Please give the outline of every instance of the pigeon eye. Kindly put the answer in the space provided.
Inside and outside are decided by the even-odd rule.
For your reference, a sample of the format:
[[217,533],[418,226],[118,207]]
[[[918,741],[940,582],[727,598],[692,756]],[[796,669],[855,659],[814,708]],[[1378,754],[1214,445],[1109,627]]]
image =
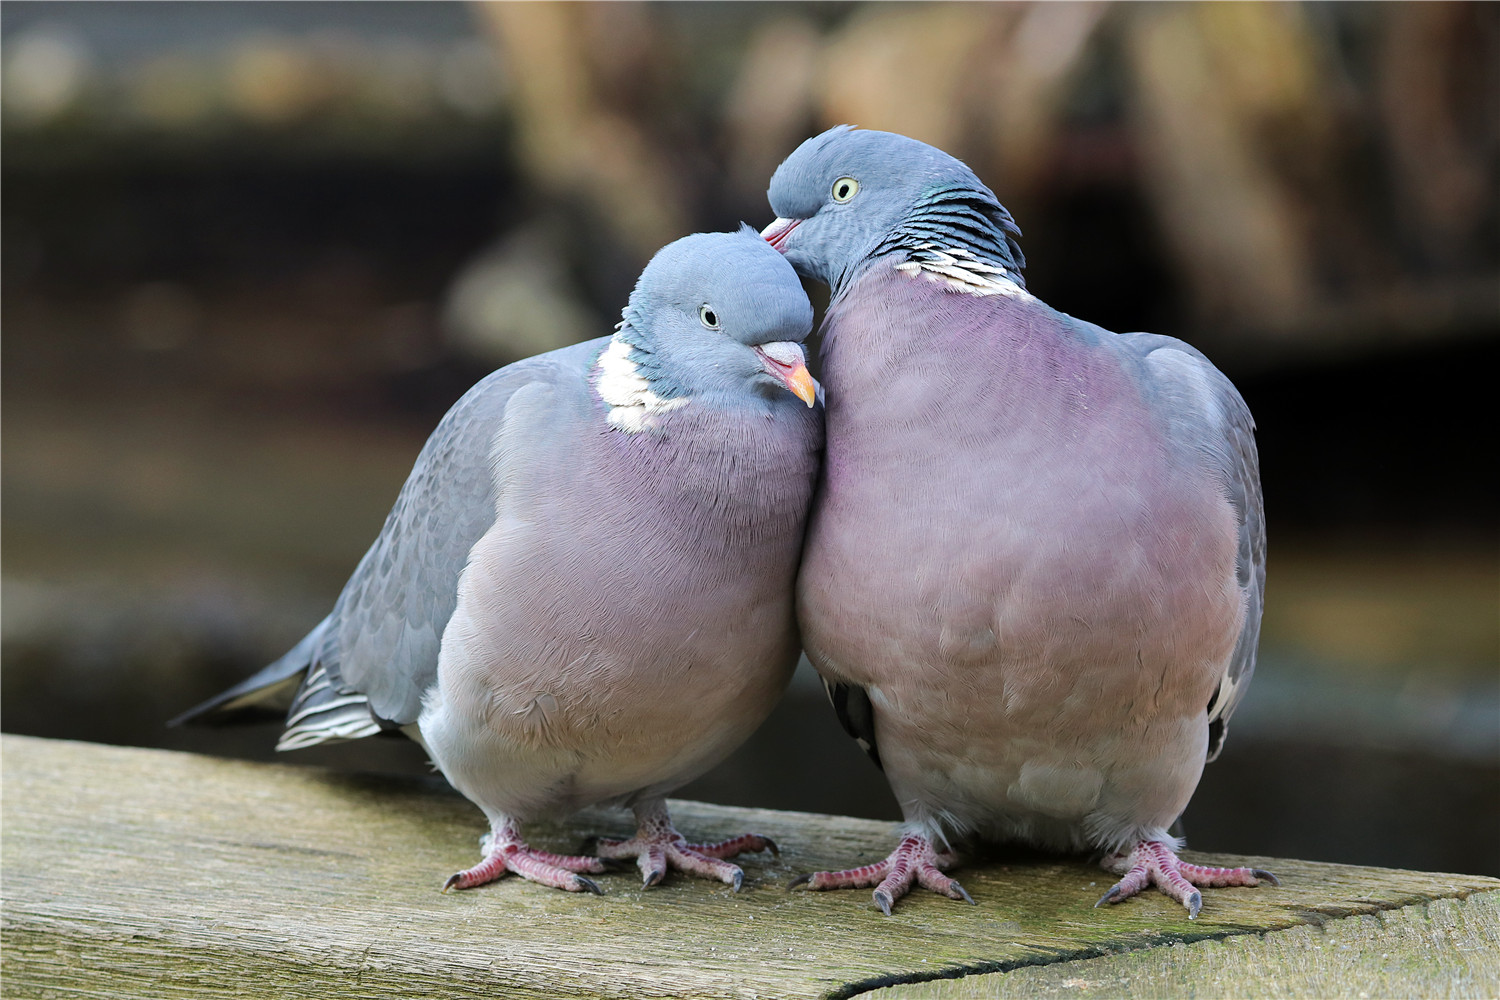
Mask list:
[[834,201],[840,204],[848,203],[857,193],[859,189],[859,183],[855,178],[846,176],[836,179],[832,186],[831,193]]
[[701,323],[705,328],[712,330],[716,330],[720,329],[720,323],[716,313],[709,304],[705,304],[700,307],[698,315]]

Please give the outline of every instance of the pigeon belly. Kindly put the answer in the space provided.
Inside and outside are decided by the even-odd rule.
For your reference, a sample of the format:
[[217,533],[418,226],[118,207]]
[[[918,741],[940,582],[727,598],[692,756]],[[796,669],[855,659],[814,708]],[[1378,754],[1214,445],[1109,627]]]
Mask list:
[[[730,431],[708,422],[689,435],[683,423],[704,417],[689,406],[672,414],[669,435],[602,433],[584,458],[535,496],[501,508],[500,518],[473,550],[461,584],[458,607],[445,632],[437,688],[420,720],[424,738],[451,783],[485,809],[521,820],[665,794],[717,764],[762,722],[788,683],[798,652],[791,595],[820,441],[802,416]],[[547,528],[550,522],[579,526],[566,538]],[[705,442],[704,449],[675,447],[684,437]],[[618,499],[617,509],[607,509],[600,497]],[[735,440],[733,457],[722,445]]]
[[869,690],[883,766],[910,822],[938,834],[974,833],[1065,849],[1113,847],[1164,831],[1184,808],[1201,774],[1207,743],[1206,707],[1243,622],[1244,601],[1235,579],[1236,520],[1225,493],[1195,458],[1192,442],[1171,441],[1109,333],[1070,319],[1029,298],[968,296],[926,279],[875,269],[832,306],[824,328],[828,442],[823,495],[809,531],[798,596],[804,643],[820,671]]

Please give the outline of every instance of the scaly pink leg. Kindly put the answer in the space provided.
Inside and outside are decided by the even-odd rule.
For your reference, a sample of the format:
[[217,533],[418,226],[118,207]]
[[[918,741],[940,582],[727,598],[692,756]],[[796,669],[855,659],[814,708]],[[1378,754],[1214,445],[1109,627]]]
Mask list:
[[529,848],[511,823],[507,820],[494,826],[491,833],[481,841],[485,856],[478,865],[450,876],[442,890],[473,888],[498,879],[510,871],[539,884],[574,892],[587,891],[603,896],[603,890],[592,880],[578,873],[602,873],[607,869],[600,860],[594,857],[561,855]]
[[802,875],[792,882],[788,888],[804,886],[811,890],[875,887],[873,897],[876,903],[886,915],[891,915],[893,903],[906,894],[914,881],[926,888],[957,900],[975,902],[957,881],[943,874],[942,870],[955,863],[956,859],[951,853],[937,851],[926,836],[912,834],[904,837],[896,849],[884,860],[858,868],[835,872],[819,872]]
[[717,844],[690,844],[673,826],[663,801],[656,799],[638,805],[635,810],[639,828],[636,836],[627,840],[599,839],[596,851],[601,858],[635,858],[642,873],[644,887],[649,888],[661,882],[671,867],[696,876],[718,880],[730,885],[738,893],[743,883],[743,870],[723,859],[749,851],[769,850],[774,854],[780,854],[777,846],[770,838],[750,833]]
[[1164,893],[1179,902],[1188,910],[1190,919],[1195,919],[1201,909],[1202,897],[1196,887],[1258,886],[1262,880],[1274,885],[1280,884],[1276,876],[1265,870],[1249,868],[1218,868],[1193,865],[1182,862],[1169,844],[1159,841],[1140,841],[1129,855],[1116,855],[1103,860],[1102,868],[1125,876],[1094,905],[1120,902],[1139,893],[1147,884],[1153,884]]

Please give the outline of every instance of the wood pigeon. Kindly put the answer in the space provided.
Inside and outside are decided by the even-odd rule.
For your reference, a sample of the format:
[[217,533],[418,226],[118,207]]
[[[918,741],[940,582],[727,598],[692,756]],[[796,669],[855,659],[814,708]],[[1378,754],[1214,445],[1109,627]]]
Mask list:
[[1107,868],[1125,875],[1100,901],[1119,902],[1152,883],[1197,915],[1203,886],[1252,885],[1275,876],[1255,869],[1208,869],[1180,862],[1169,828],[1184,810],[1254,670],[1264,583],[1264,520],[1252,418],[1236,388],[1195,348],[1167,336],[1113,333],[1054,310],[1027,292],[1013,218],[967,166],[940,150],[901,135],[840,126],[806,141],[776,170],[767,193],[778,218],[762,233],[805,276],[829,284],[832,297],[821,329],[827,455],[798,583],[798,615],[804,642],[844,725],[884,770],[906,818],[898,847],[881,863],[799,879],[808,888],[870,887],[884,912],[915,882],[957,899],[969,897],[944,871],[963,837],[1016,841],[1062,851],[1103,851]]
[[445,416],[423,449],[382,530],[325,619],[277,663],[174,721],[222,716],[255,704],[291,704],[279,750],[400,730],[422,745],[452,785],[482,809],[491,823],[480,863],[451,877],[444,889],[477,887],[510,871],[550,887],[602,892],[586,874],[605,870],[599,858],[558,855],[528,848],[518,824],[600,803],[632,806],[640,831],[628,841],[599,841],[601,858],[636,857],[648,887],[672,867],[740,887],[743,872],[724,858],[775,846],[754,833],[719,844],[689,844],[672,826],[663,797],[721,761],[763,721],[786,687],[799,655],[793,585],[822,447],[821,413],[800,343],[811,329],[812,308],[791,265],[747,226],[737,233],[692,235],[662,248],[642,273],[614,334],[503,367],[476,385]]

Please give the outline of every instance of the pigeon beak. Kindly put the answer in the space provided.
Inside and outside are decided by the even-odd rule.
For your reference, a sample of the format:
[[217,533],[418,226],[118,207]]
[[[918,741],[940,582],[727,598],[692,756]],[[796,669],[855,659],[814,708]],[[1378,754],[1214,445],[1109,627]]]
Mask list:
[[810,407],[814,405],[817,395],[818,385],[808,370],[801,345],[794,342],[772,342],[755,346],[754,350],[761,359],[764,369]]
[[762,237],[768,241],[775,249],[784,253],[783,243],[789,234],[804,220],[796,219],[777,218],[761,232]]

